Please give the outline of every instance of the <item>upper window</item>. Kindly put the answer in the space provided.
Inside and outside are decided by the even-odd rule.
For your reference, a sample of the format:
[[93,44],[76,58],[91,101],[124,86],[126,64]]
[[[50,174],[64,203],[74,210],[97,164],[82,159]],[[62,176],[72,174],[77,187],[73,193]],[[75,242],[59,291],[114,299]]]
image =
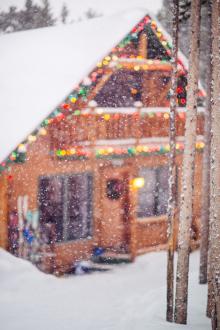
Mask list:
[[[53,224],[55,228],[55,238],[57,242],[86,238],[91,236],[92,224],[92,178],[89,174],[80,174],[68,176],[55,176],[41,177],[39,184],[39,199],[40,221],[42,228],[47,232],[47,224]],[[45,239],[49,240],[50,233]]]
[[119,70],[112,75],[103,87],[97,94],[95,97],[95,100],[100,107],[128,107],[133,106],[135,101],[140,101],[142,92],[142,80],[143,72],[135,72],[127,70]]
[[144,187],[139,190],[138,195],[138,217],[144,217],[157,216],[162,215],[167,213],[168,196],[169,192],[168,173],[168,166],[162,166],[164,167],[152,168],[147,168],[145,167],[140,170],[139,175],[145,179],[145,183]]
[[161,59],[170,60],[170,56],[168,55],[166,50],[162,45],[155,34],[149,26],[147,26],[146,28],[147,38],[148,36],[147,51],[147,58],[150,59],[156,59],[163,60]]

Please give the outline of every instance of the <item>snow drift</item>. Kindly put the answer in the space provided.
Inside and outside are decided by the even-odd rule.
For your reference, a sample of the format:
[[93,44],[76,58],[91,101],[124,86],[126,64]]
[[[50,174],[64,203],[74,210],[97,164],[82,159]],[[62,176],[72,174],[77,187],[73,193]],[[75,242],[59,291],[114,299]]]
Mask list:
[[155,330],[169,329],[204,330],[210,329],[210,322],[205,316],[207,286],[199,286],[197,270],[199,259],[198,252],[191,254],[191,268],[189,294],[189,320],[187,326],[179,326],[165,322],[166,273],[166,256],[165,252],[151,253],[137,258],[136,263],[116,266],[114,270],[108,272],[89,275],[58,278],[42,273],[26,261],[14,257],[0,249],[0,324],[4,326],[4,330],[61,330],[109,330],[144,330],[148,329]]

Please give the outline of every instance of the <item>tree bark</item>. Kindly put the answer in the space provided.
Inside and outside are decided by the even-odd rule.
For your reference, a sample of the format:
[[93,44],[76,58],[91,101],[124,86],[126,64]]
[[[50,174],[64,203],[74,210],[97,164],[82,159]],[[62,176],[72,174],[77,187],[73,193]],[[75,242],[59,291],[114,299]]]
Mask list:
[[175,170],[176,146],[176,127],[175,123],[176,115],[177,101],[176,103],[177,93],[177,76],[178,42],[179,10],[179,0],[173,0],[173,26],[172,41],[173,45],[172,50],[172,63],[171,86],[170,111],[170,119],[169,138],[170,142],[169,165],[169,189],[168,212],[168,244],[167,267],[167,307],[166,318],[168,322],[173,322],[173,316],[174,286],[174,225],[175,217],[176,201]]
[[[207,46],[209,49],[209,60],[207,68],[207,95],[205,117],[204,138],[205,146],[203,156],[203,163],[202,186],[202,198],[201,223],[201,231],[200,254],[200,265],[199,284],[207,284],[207,271],[208,249],[209,223],[209,219],[210,197],[210,158],[211,126],[211,80],[212,76],[211,61],[211,52],[212,48],[211,43],[211,36],[207,36]],[[208,25],[211,32],[211,3],[209,0],[208,7],[209,12],[207,16],[208,20]]]
[[213,297],[212,304],[210,305],[214,311],[212,314],[212,320],[216,319],[216,329],[220,329],[220,317],[219,313],[220,295],[220,241],[220,179],[220,123],[220,0],[213,0],[212,5],[212,79],[213,92],[212,94],[213,98],[211,124],[211,134],[212,132],[211,141],[211,185],[210,189],[211,193],[210,204],[210,238],[209,242],[210,246],[209,255],[209,264],[210,274],[209,281],[211,281],[211,292],[209,292],[210,297]]
[[192,221],[192,205],[194,185],[194,170],[195,154],[196,132],[197,110],[198,81],[199,61],[200,22],[201,4],[201,0],[192,0],[191,11],[191,32],[190,45],[189,68],[188,80],[187,99],[187,109],[185,135],[185,146],[183,160],[183,167],[182,188],[180,214],[180,218],[178,242],[178,258],[177,265],[176,288],[175,311],[175,323],[186,324],[187,320],[188,287],[189,256],[190,244],[190,232]]

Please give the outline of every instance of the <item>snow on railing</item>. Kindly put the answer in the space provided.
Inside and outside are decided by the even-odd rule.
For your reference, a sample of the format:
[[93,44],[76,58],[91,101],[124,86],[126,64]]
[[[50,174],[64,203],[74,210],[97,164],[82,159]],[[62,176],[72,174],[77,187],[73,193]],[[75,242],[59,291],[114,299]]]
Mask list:
[[[133,113],[137,112],[137,108],[133,107],[111,107],[113,108],[107,107],[98,107],[95,109],[95,113],[100,114],[100,115],[106,113],[112,114],[116,113],[123,114],[135,114]],[[141,108],[140,112],[144,114],[145,113],[149,113],[147,114],[154,113],[168,113],[170,112],[170,108],[168,107],[146,107]],[[177,110],[178,113],[184,113],[188,110],[184,107],[178,107]],[[203,107],[198,107],[197,111],[199,112],[197,113],[203,113],[205,112],[205,108]],[[91,110],[88,108],[86,108],[81,110],[81,113],[90,113]]]

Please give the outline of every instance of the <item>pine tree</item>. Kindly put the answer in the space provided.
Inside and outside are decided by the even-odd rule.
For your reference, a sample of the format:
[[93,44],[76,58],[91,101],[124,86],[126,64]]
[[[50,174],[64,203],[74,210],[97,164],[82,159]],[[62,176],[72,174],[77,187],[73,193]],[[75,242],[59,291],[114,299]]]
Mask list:
[[179,225],[178,248],[177,274],[176,279],[175,319],[176,323],[186,324],[187,320],[188,285],[189,258],[190,242],[190,230],[192,222],[192,205],[194,185],[194,170],[195,154],[196,132],[197,110],[198,81],[199,63],[200,14],[201,4],[200,0],[192,0],[191,19],[191,28],[189,66],[187,101],[187,107],[185,133],[185,146],[183,158],[183,164],[182,187],[180,213]]
[[43,8],[42,6],[41,12],[42,18],[41,23],[41,27],[53,26],[54,25],[56,21],[53,17],[51,12],[51,8],[49,2],[49,0],[42,0]]
[[19,15],[20,13],[15,6],[13,6],[9,7],[9,12],[1,12],[0,15],[0,33],[9,33],[21,30],[22,26],[22,25],[19,19]]
[[[206,77],[206,68],[208,64],[208,59],[209,57],[207,43],[207,37],[210,33],[210,28],[208,25],[208,12],[209,0],[201,0],[202,8],[201,20],[200,55],[200,68],[201,82],[205,85],[207,80]],[[190,56],[189,55],[189,41],[190,35],[189,36],[190,25],[189,27],[190,22],[189,20],[191,8],[191,1],[185,0],[180,0],[180,9],[179,20],[180,18],[179,27],[179,47],[186,57]],[[172,28],[171,21],[172,21],[171,14],[172,14],[171,10],[171,6],[172,0],[163,0],[163,5],[158,15],[158,18],[167,31],[171,33]]]
[[63,24],[66,24],[66,21],[69,14],[69,11],[66,5],[67,4],[63,4],[61,11],[61,20]]
[[0,33],[7,33],[19,31],[23,30],[34,29],[54,25],[56,20],[54,18],[51,12],[49,2],[48,0],[42,0],[43,7],[36,4],[31,0],[26,0],[25,5],[23,9],[19,10],[14,6],[10,7],[8,12],[0,12]]
[[102,15],[98,13],[94,10],[95,9],[89,8],[85,13],[86,18],[88,19],[97,18],[95,17],[99,17]]
[[22,30],[26,30],[39,27],[37,25],[37,23],[36,16],[40,10],[40,7],[36,5],[33,4],[32,0],[26,0],[25,4],[25,8],[19,14],[19,21],[21,22],[22,26]]

